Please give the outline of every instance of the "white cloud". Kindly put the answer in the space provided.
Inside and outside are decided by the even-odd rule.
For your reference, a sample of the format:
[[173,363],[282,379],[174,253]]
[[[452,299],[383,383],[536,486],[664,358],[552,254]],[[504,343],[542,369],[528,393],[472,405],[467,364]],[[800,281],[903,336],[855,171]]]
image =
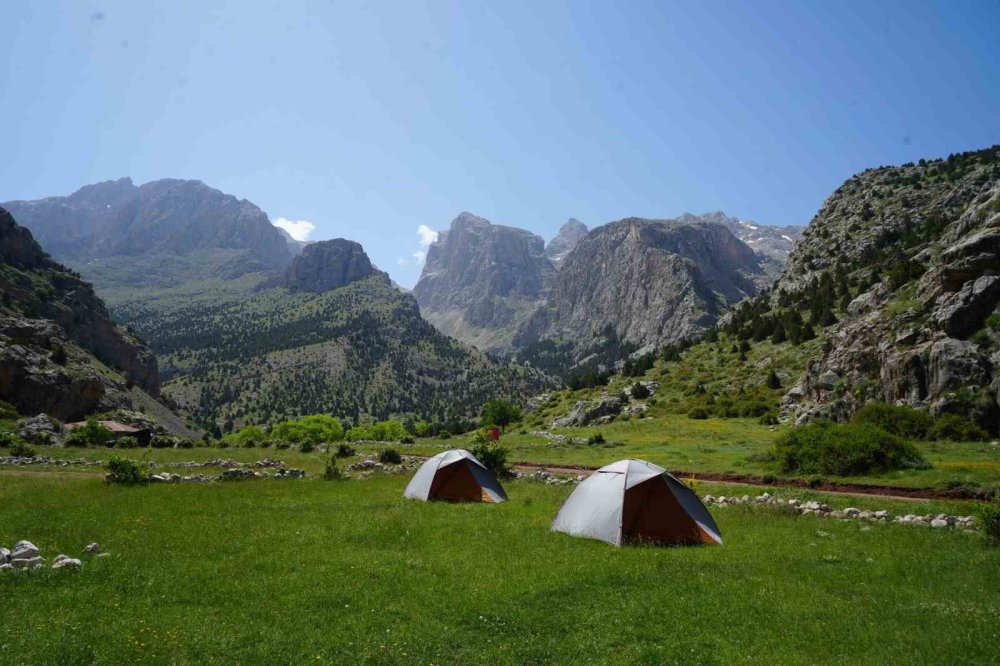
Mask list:
[[398,266],[403,268],[407,267],[409,263],[405,258],[401,257],[397,257],[396,262]]
[[438,240],[438,232],[433,230],[426,225],[422,224],[417,228],[417,233],[420,237],[420,244],[421,248],[425,249]]
[[282,229],[288,233],[294,239],[298,241],[306,241],[315,229],[315,224],[304,220],[296,221],[280,217],[272,223],[273,225]]
[[423,264],[426,258],[426,251],[422,250],[418,250],[412,255],[418,264]]

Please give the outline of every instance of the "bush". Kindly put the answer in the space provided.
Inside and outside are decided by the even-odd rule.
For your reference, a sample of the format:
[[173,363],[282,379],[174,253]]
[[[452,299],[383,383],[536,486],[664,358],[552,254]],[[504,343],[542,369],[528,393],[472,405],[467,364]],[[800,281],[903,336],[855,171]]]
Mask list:
[[356,449],[350,445],[342,442],[337,447],[335,452],[335,456],[339,458],[344,458],[351,457],[356,455]]
[[817,422],[812,424],[796,428],[781,435],[776,442],[772,451],[782,470],[804,474],[821,474],[841,476],[860,475],[883,472],[893,469],[916,468],[926,468],[927,464],[917,449],[902,439],[870,424],[837,425],[827,422]]
[[982,505],[978,512],[978,517],[981,524],[983,533],[988,543],[992,545],[1000,546],[1000,502],[990,502]]
[[511,475],[511,470],[507,463],[508,449],[498,444],[490,442],[483,442],[473,447],[470,451],[484,466],[498,478]]
[[338,464],[336,456],[331,456],[327,459],[323,474],[323,478],[328,481],[341,480],[345,478],[343,473]]
[[379,452],[378,457],[378,461],[384,464],[399,464],[402,462],[402,458],[398,450],[391,448],[386,448]]
[[300,444],[305,441],[314,444],[341,441],[344,437],[344,429],[338,418],[324,414],[303,416],[303,417],[278,423],[273,429],[271,435],[273,439],[287,441],[293,444]]
[[34,458],[36,454],[33,448],[24,442],[19,440],[10,445],[10,455],[14,457],[29,458]]
[[247,426],[235,432],[228,434],[220,440],[220,448],[236,447],[249,448],[260,446],[264,446],[267,439],[267,435],[260,427],[254,426]]
[[5,432],[0,434],[0,448],[8,448],[22,442],[21,438],[16,435],[15,433]]
[[187,438],[182,438],[177,441],[177,448],[188,449],[192,449],[195,445],[195,441],[191,439]]
[[346,435],[346,439],[353,442],[365,440],[386,442],[393,441],[399,441],[410,436],[409,434],[401,423],[396,420],[389,420],[387,421],[377,422],[367,426],[356,426],[350,429]]
[[509,401],[501,399],[494,399],[487,402],[484,406],[482,411],[481,426],[494,425],[503,427],[521,419],[521,410],[519,406]]
[[630,386],[630,394],[633,399],[640,400],[647,398],[651,395],[651,391],[644,385],[638,381]]
[[605,438],[602,433],[597,433],[587,438],[587,445],[601,445],[607,443]]
[[954,413],[945,413],[937,418],[928,433],[928,438],[932,440],[971,441],[985,441],[988,436],[986,432],[976,424]]
[[704,420],[709,418],[709,414],[706,408],[700,407],[696,407],[689,410],[687,414],[688,418],[700,420]]
[[145,483],[147,480],[142,468],[138,462],[128,459],[116,456],[112,456],[106,465],[108,472],[106,476],[106,482],[124,485],[136,485]]
[[312,442],[308,441],[302,441],[299,445],[299,451],[302,453],[308,453],[312,452],[315,448],[315,446]]
[[171,448],[175,447],[175,439],[172,437],[164,435],[153,435],[150,442],[151,447],[156,449]]
[[778,414],[776,411],[770,410],[759,417],[758,422],[762,425],[777,425],[779,422],[778,418]]
[[853,423],[872,425],[892,434],[909,439],[925,439],[934,423],[933,418],[926,412],[909,407],[875,402],[863,406],[852,418]]
[[452,435],[446,430],[442,430],[438,435],[438,439],[445,440],[450,439]]
[[76,428],[71,431],[67,437],[65,442],[66,446],[86,447],[89,446],[107,446],[110,440],[114,437],[114,433],[95,419],[88,419],[85,425]]
[[115,448],[125,449],[138,448],[139,446],[139,441],[135,437],[129,436],[122,436],[115,440],[114,443]]

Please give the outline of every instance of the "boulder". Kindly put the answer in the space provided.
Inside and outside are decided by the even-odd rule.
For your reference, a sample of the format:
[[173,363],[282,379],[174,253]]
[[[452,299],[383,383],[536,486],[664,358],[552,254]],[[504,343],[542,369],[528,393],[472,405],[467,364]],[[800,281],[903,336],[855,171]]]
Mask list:
[[41,566],[44,562],[43,558],[39,556],[27,558],[12,558],[11,565],[15,568],[28,568],[37,566]]
[[95,542],[90,544],[85,547],[84,554],[95,555],[101,554],[102,550],[99,544]]
[[53,569],[68,568],[75,569],[79,569],[82,564],[81,560],[69,557],[63,554],[59,554],[55,559],[52,566]]
[[[984,320],[1000,300],[1000,276],[992,275],[983,275],[965,283],[958,292],[944,293],[937,300],[933,316],[936,322],[951,337],[964,338],[982,326]],[[994,261],[1000,263],[1000,259],[994,257]]]
[[17,424],[17,435],[27,441],[35,443],[55,443],[62,440],[64,429],[61,423],[43,413],[38,415],[20,420]]
[[32,543],[30,541],[22,540],[15,545],[10,557],[12,559],[28,559],[36,557],[39,555],[39,549]]

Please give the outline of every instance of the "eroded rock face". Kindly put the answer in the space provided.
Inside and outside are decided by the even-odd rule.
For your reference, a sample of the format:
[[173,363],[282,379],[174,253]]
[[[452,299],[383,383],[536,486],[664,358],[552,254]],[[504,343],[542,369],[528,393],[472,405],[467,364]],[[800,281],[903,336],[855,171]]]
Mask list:
[[[847,418],[866,402],[879,400],[928,408],[931,413],[953,411],[973,419],[994,432],[1000,427],[1000,334],[985,323],[991,313],[1000,312],[1000,234],[993,230],[1000,226],[1000,186],[989,163],[971,168],[963,178],[911,191],[907,188],[882,203],[889,211],[870,228],[856,231],[852,240],[845,226],[858,225],[856,214],[845,218],[844,211],[861,210],[876,184],[863,185],[868,178],[877,183],[908,182],[883,170],[856,177],[827,202],[808,232],[809,240],[797,251],[776,288],[793,291],[815,273],[806,266],[826,268],[836,248],[855,261],[865,258],[864,247],[855,242],[865,237],[906,238],[905,224],[929,227],[906,248],[907,254],[927,269],[903,288],[889,289],[883,280],[851,301],[841,321],[826,331],[827,341],[822,358],[811,366],[802,379],[784,398],[785,414],[801,423],[817,416]],[[869,267],[861,263],[860,270],[891,271],[892,264]],[[905,174],[920,167],[901,167],[897,171]]]
[[340,288],[380,272],[375,268],[359,243],[343,239],[335,239],[308,244],[294,260],[284,274],[284,286],[292,291],[320,293]]
[[546,338],[557,337],[579,341],[588,341],[610,325],[622,339],[642,347],[656,347],[698,335],[715,322],[726,303],[733,303],[755,293],[766,280],[758,256],[723,225],[699,222],[689,224],[676,221],[628,218],[594,229],[576,247],[565,260],[549,292],[546,305],[519,329],[515,344],[523,347]]
[[[538,236],[526,230],[492,224],[486,219],[463,212],[452,223],[448,231],[440,232],[437,241],[429,247],[422,275],[413,292],[423,314],[443,332],[466,342],[494,349],[505,349],[509,344],[513,326],[533,310],[544,296],[555,271],[545,252],[544,241]],[[493,335],[480,336],[484,331]]]
[[[0,292],[4,299],[0,306],[0,337],[7,338],[3,352],[10,367],[4,370],[8,381],[13,382],[19,377],[35,377],[45,385],[45,381],[35,370],[41,367],[36,356],[51,357],[60,338],[79,346],[107,365],[117,370],[153,395],[158,395],[160,384],[156,359],[143,342],[111,320],[107,310],[90,285],[73,272],[49,258],[34,241],[30,232],[16,223],[7,211],[0,207],[0,255],[5,269],[0,275]],[[79,390],[93,397],[94,388],[80,385]],[[69,375],[52,368],[53,376]],[[30,412],[44,411],[40,406]]]

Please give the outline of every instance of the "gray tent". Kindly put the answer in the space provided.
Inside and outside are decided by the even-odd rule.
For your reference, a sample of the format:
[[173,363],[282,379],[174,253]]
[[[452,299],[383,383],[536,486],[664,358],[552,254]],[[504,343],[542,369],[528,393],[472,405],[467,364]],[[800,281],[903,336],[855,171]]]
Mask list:
[[619,547],[623,543],[646,542],[662,544],[722,544],[721,533],[708,511],[693,491],[664,469],[645,461],[628,459],[615,462],[600,469],[580,484],[562,506],[552,526],[552,530],[602,540]]
[[438,499],[457,502],[468,501],[496,503],[506,501],[507,497],[504,490],[490,471],[471,453],[463,449],[444,451],[429,459],[417,471],[404,492],[404,497],[411,499],[426,500]]

